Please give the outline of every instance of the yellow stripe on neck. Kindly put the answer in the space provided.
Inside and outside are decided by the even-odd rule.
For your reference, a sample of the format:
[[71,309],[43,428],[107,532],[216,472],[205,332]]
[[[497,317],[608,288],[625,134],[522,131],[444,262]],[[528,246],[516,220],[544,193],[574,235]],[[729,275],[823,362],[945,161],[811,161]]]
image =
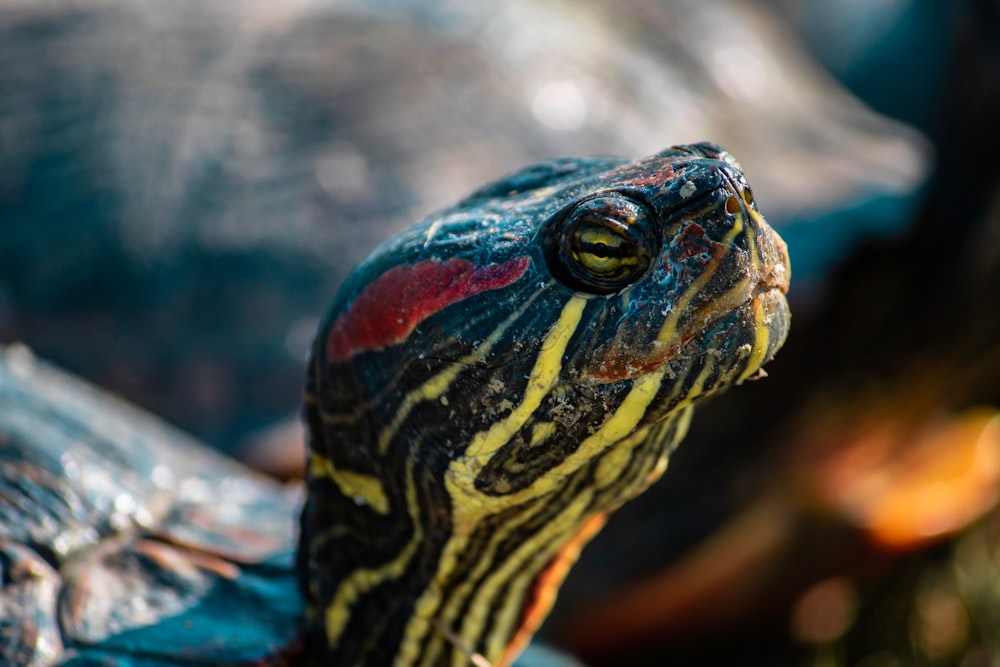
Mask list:
[[[351,615],[351,607],[358,598],[384,581],[400,578],[424,539],[412,462],[408,462],[406,467],[405,492],[407,507],[414,529],[410,539],[393,560],[379,567],[371,568],[359,568],[354,571],[344,580],[340,582],[336,592],[325,611],[325,624],[327,640],[332,647],[338,643]],[[318,541],[325,537],[321,531],[313,540]]]
[[[614,482],[616,475],[605,465],[595,486],[581,491],[544,529],[530,537],[506,560],[489,564],[490,574],[476,591],[459,590],[460,597],[471,594],[473,598],[456,634],[468,645],[477,645],[488,624],[494,626],[486,641],[486,656],[495,659],[504,653],[506,644],[516,627],[519,612],[536,569],[530,564],[549,561],[588,518],[588,511],[596,489]],[[525,489],[501,498],[491,498],[493,511],[519,504],[553,491],[566,477],[611,446],[623,446],[625,459],[616,457],[614,464],[623,465],[633,448],[641,444],[645,431],[636,435],[635,430],[658,392],[664,376],[663,371],[639,377],[618,409],[596,432],[584,440],[576,452]],[[452,499],[455,526],[463,528],[449,542],[436,576],[437,581],[444,581],[456,562],[457,556],[468,544],[468,535],[482,516],[483,510],[471,477],[467,476],[468,461],[456,461],[445,481]],[[510,597],[494,623],[484,616],[507,584]],[[428,606],[424,611],[430,613],[441,601],[440,590],[432,585],[436,593],[424,596]],[[452,621],[446,608],[443,620]],[[490,548],[485,555],[490,558],[494,552]]]
[[572,296],[564,306],[559,318],[547,335],[541,346],[533,369],[530,375],[522,402],[504,419],[495,423],[487,430],[476,434],[466,450],[465,455],[466,459],[473,459],[493,453],[509,441],[512,437],[528,420],[555,385],[558,380],[562,365],[562,359],[569,341],[578,328],[583,310],[588,300],[582,296]]
[[[477,645],[481,637],[485,639],[484,656],[493,661],[499,660],[516,631],[527,592],[537,573],[549,563],[580,528],[588,517],[586,513],[593,497],[593,489],[581,489],[580,494],[572,499],[558,515],[554,516],[545,530],[536,533],[519,544],[507,560],[494,563],[491,572],[477,590],[456,634],[467,644]],[[502,602],[495,610],[493,603],[498,600]],[[495,611],[497,615],[491,619],[490,614]]]
[[375,476],[338,468],[327,458],[314,452],[310,458],[309,471],[312,477],[331,479],[341,492],[345,496],[370,507],[379,514],[386,515],[389,511],[389,503],[387,495],[380,480]]

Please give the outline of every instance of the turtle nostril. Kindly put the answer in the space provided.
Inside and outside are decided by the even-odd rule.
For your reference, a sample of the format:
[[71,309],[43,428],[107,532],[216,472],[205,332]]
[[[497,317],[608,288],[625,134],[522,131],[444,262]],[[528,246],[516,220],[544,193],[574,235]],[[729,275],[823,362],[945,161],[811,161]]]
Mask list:
[[741,207],[738,198],[734,196],[730,196],[726,201],[725,206],[726,212],[730,214],[735,214],[739,212]]

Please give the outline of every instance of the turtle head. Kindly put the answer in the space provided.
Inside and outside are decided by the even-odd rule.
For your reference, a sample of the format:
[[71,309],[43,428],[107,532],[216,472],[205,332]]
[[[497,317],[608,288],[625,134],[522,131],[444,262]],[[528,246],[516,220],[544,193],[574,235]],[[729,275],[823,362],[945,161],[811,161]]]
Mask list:
[[657,479],[685,429],[694,400],[755,376],[783,342],[790,321],[785,297],[789,272],[786,247],[760,216],[739,165],[717,145],[679,146],[634,163],[611,160],[560,160],[530,167],[487,187],[381,246],[344,284],[315,342],[306,397],[306,415],[310,432],[309,497],[303,516],[302,558],[319,648],[339,664],[421,656],[421,664],[451,664],[455,652],[479,652],[498,665],[510,662],[547,612],[553,592],[580,547],[599,527],[607,513]]

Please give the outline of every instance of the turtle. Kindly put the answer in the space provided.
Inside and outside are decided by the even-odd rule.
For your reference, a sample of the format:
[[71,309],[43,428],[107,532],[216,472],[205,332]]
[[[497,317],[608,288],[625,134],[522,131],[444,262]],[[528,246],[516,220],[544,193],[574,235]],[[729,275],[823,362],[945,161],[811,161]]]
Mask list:
[[739,163],[717,144],[678,145],[643,159],[567,158],[535,164],[492,183],[382,244],[342,283],[311,347],[302,406],[310,443],[304,492],[266,480],[144,413],[38,361],[24,346],[6,349],[0,368],[0,662],[15,665],[127,666],[274,664],[405,665],[512,664],[545,617],[567,569],[610,512],[660,478],[700,399],[762,375],[790,328],[788,248],[763,219]]

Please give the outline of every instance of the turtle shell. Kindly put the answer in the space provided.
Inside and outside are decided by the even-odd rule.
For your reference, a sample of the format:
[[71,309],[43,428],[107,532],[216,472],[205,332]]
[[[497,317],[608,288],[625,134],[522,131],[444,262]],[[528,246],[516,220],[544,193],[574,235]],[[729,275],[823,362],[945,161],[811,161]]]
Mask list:
[[25,347],[13,346],[0,353],[0,663],[7,665],[128,665],[277,663],[295,650],[303,604],[294,568],[299,494],[246,470],[150,416],[40,362]]

